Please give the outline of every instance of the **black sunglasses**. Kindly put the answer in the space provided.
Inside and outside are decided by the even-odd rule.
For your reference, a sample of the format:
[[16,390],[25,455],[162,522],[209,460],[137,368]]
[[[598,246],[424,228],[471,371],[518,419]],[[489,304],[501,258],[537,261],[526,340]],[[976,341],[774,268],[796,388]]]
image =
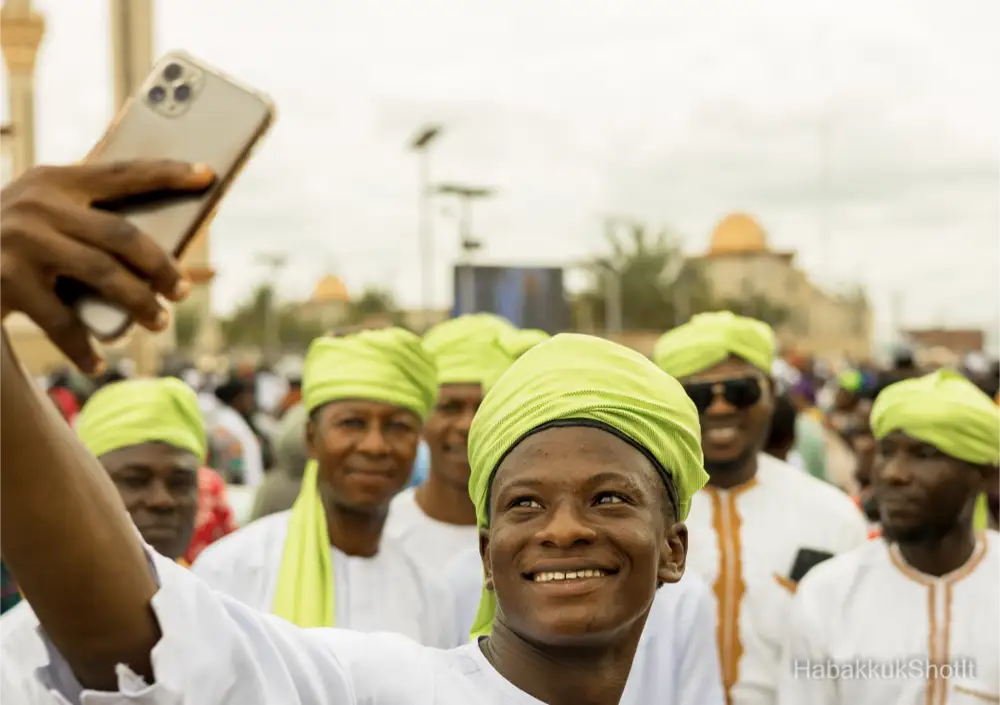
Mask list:
[[762,391],[761,380],[756,377],[737,378],[684,384],[683,386],[690,399],[694,402],[699,414],[704,414],[712,404],[715,398],[720,395],[732,406],[740,410],[748,408],[757,403],[762,398]]

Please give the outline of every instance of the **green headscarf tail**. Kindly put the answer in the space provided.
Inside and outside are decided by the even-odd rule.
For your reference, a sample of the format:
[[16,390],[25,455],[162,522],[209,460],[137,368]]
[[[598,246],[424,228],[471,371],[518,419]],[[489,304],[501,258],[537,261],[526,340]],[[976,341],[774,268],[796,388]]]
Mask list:
[[[502,458],[532,430],[552,421],[577,419],[597,421],[616,429],[648,451],[672,477],[677,492],[682,520],[688,514],[692,496],[709,478],[704,470],[698,412],[680,384],[636,351],[597,337],[562,333],[532,348],[513,364],[490,389],[472,423],[468,443],[471,470],[469,488],[480,528],[487,525],[487,495],[492,476]],[[484,589],[471,636],[489,634],[496,608],[495,596]]]
[[904,380],[888,386],[876,397],[871,414],[871,426],[875,438],[880,440],[895,431],[901,431],[907,435],[933,446],[949,456],[971,463],[992,466],[1000,465],[1000,407],[971,382],[959,374],[948,370],[940,370],[926,376]]
[[361,332],[341,337],[321,337],[312,342],[306,356],[303,372],[303,402],[310,413],[320,406],[335,400],[362,399],[395,405],[413,411],[424,421],[433,408],[437,391],[437,373],[434,361],[423,347],[419,337],[400,327]]
[[207,439],[204,420],[194,391],[181,380],[174,378],[126,380],[110,384],[97,391],[83,407],[75,423],[75,430],[86,448],[96,457],[121,448],[152,442],[161,442],[191,452],[204,462],[207,454]]
[[[306,357],[303,374],[303,401],[308,413],[332,401],[354,399],[380,402],[411,410],[424,420],[432,410],[437,392],[436,367],[417,336],[403,329],[392,328],[357,333],[339,338],[321,337],[312,343]],[[334,626],[335,607],[333,566],[326,517],[319,492],[317,463],[311,459],[306,466],[299,495],[291,511],[272,610],[276,614],[302,627]]]
[[501,335],[500,342],[509,355],[513,359],[517,359],[529,350],[535,346],[550,339],[550,335],[544,331],[536,329],[522,329],[518,330],[509,331]]
[[500,344],[500,337],[503,331],[516,330],[505,321],[489,314],[472,314],[450,319],[431,328],[423,337],[423,345],[436,362],[439,385],[450,384],[473,383],[483,385],[499,376],[512,363],[512,358]]
[[662,335],[654,346],[653,360],[659,367],[677,379],[682,379],[710,368],[722,362],[731,355],[741,358],[770,376],[778,345],[773,329],[765,323],[727,311],[697,314],[688,322]]
[[301,627],[333,627],[335,620],[335,583],[327,522],[318,487],[318,465],[315,460],[309,460],[306,465],[301,491],[292,508],[280,564],[278,580],[272,608],[274,614]]

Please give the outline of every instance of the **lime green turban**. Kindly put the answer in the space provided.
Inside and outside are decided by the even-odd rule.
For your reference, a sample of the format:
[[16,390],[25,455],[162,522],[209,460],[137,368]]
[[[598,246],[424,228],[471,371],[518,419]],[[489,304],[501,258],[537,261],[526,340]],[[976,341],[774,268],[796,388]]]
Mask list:
[[388,328],[361,332],[341,337],[322,337],[313,341],[306,356],[303,372],[303,402],[309,412],[331,401],[354,399],[377,401],[409,409],[425,420],[434,405],[437,388],[437,375],[434,361],[423,347],[419,337],[401,328]]
[[770,374],[777,348],[775,334],[769,325],[757,320],[725,311],[695,315],[689,322],[663,334],[654,346],[653,359],[658,366],[676,378],[680,379],[690,376],[719,364],[731,355],[741,358],[766,374]]
[[500,332],[507,329],[516,330],[503,320],[488,314],[473,314],[450,319],[431,328],[423,338],[424,347],[434,359],[437,365],[439,384],[477,383],[481,385],[497,377],[508,367],[512,360],[500,343]]
[[517,329],[503,333],[500,337],[501,345],[505,348],[512,359],[516,359],[538,344],[548,340],[551,336],[547,333],[541,330],[535,329]]
[[[361,332],[339,338],[325,337],[313,340],[306,357],[303,372],[303,403],[309,412],[332,401],[353,399],[377,401],[411,410],[424,421],[433,408],[437,391],[436,365],[416,335],[399,327]],[[318,486],[318,463],[311,459],[306,465],[300,492],[292,508],[272,608],[274,614],[302,627],[334,626],[335,610],[333,569],[327,521]]]
[[[471,425],[468,448],[471,470],[469,487],[480,527],[487,526],[487,493],[500,460],[531,431],[554,420],[587,420],[608,425],[648,451],[670,477],[677,491],[681,520],[688,515],[692,495],[704,485],[708,476],[704,470],[698,412],[680,384],[637,352],[607,340],[584,335],[560,334],[528,351],[505,372],[487,394]],[[490,632],[496,606],[494,594],[484,591],[472,633],[476,637]]]
[[152,442],[160,442],[189,451],[204,461],[207,451],[207,441],[204,420],[194,391],[181,380],[173,378],[120,381],[106,386],[95,393],[83,407],[76,421],[75,430],[86,448],[97,457],[121,448]]
[[929,375],[902,381],[889,385],[876,397],[871,414],[871,425],[874,436],[880,440],[895,431],[901,431],[911,437],[931,445],[950,456],[970,463],[995,466],[1000,462],[1000,407],[966,378],[950,370],[940,370]]
[[[871,427],[876,438],[881,439],[895,431],[901,431],[909,436],[933,446],[949,456],[972,463],[993,466],[1000,464],[1000,409],[994,401],[963,376],[948,370],[941,370],[926,376],[902,381],[886,387],[876,398],[871,415]],[[986,494],[977,498],[974,517],[974,526],[978,531],[988,526],[989,513]]]

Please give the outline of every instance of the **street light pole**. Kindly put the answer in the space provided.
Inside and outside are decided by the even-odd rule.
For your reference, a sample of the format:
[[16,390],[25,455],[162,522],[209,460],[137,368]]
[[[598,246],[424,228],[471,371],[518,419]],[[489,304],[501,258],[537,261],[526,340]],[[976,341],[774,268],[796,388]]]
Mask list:
[[443,184],[438,189],[439,194],[456,196],[459,200],[459,230],[461,253],[461,264],[464,264],[458,284],[458,290],[456,294],[458,314],[475,313],[475,282],[472,267],[472,254],[482,247],[482,243],[474,238],[472,227],[472,200],[495,196],[495,189],[457,184]]
[[270,295],[267,306],[264,311],[264,334],[263,357],[267,360],[273,362],[280,353],[280,319],[277,309],[277,285],[279,274],[287,263],[287,255],[283,253],[262,253],[257,256],[257,261],[269,269],[267,284],[270,289]]
[[422,307],[427,313],[434,308],[434,263],[433,240],[433,217],[431,205],[433,194],[431,183],[429,149],[432,142],[440,135],[442,130],[440,126],[433,125],[422,128],[409,147],[418,153],[419,171],[418,236],[421,264],[421,287]]

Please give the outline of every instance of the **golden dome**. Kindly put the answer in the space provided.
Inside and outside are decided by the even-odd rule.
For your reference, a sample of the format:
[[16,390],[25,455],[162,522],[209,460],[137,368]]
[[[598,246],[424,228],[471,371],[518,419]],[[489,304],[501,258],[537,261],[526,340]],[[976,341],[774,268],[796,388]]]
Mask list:
[[339,278],[333,275],[326,275],[319,280],[314,287],[311,299],[312,301],[328,303],[333,302],[348,302],[350,298],[345,285]]
[[766,239],[766,234],[757,221],[747,214],[738,213],[729,215],[722,220],[716,228],[712,236],[709,251],[710,255],[766,252],[768,249]]

